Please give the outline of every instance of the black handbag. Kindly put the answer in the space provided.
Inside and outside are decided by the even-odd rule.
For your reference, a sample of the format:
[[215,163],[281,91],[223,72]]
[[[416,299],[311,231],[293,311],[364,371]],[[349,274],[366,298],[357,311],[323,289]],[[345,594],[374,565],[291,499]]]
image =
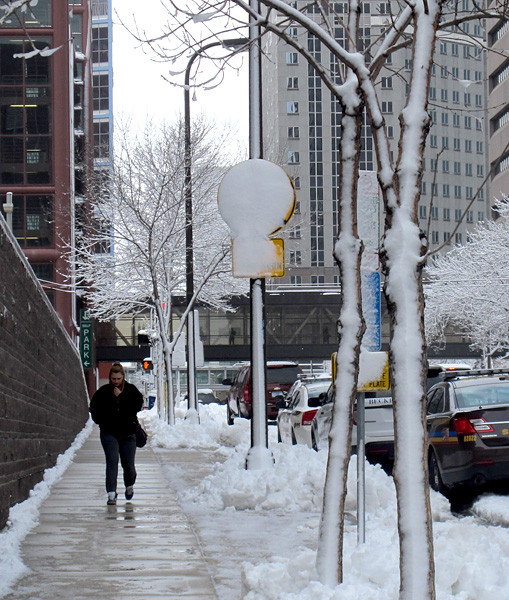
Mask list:
[[141,425],[137,420],[135,423],[136,447],[141,448],[145,446],[148,438],[147,434]]

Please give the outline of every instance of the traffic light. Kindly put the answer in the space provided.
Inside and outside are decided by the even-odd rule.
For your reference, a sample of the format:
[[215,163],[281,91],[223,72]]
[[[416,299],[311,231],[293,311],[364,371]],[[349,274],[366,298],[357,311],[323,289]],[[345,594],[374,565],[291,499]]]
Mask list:
[[153,363],[151,359],[149,358],[145,358],[142,363],[143,370],[146,372],[154,370],[153,369]]

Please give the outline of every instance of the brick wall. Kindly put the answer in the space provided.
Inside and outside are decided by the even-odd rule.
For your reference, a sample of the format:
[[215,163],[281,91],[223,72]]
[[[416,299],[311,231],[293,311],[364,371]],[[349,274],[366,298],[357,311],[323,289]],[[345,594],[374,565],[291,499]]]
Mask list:
[[10,506],[27,498],[30,491],[42,478],[44,470],[55,465],[57,457],[67,449],[88,419],[88,398],[79,355],[12,236],[7,229],[4,219],[0,216],[0,529],[4,527]]

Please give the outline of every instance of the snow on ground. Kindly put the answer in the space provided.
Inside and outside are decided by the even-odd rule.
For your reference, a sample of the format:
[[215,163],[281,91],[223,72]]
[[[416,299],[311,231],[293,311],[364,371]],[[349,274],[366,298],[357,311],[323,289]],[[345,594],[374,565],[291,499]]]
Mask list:
[[[275,427],[269,427],[269,443],[275,462],[273,469],[245,471],[245,459],[249,444],[249,422],[238,418],[232,428],[226,425],[225,407],[214,405],[200,406],[201,426],[178,421],[175,428],[168,427],[159,421],[154,411],[144,415],[148,425],[157,431],[152,443],[160,447],[199,447],[219,451],[221,457],[206,476],[193,487],[184,486],[179,497],[194,518],[206,552],[213,539],[207,532],[207,514],[222,512],[242,528],[242,515],[274,517],[264,535],[271,538],[276,552],[263,562],[249,561],[249,556],[259,554],[255,543],[243,553],[247,558],[242,564],[242,597],[246,600],[397,600],[399,584],[399,561],[396,498],[393,480],[378,466],[366,465],[366,544],[357,546],[356,516],[356,457],[352,459],[349,470],[344,551],[344,583],[333,589],[318,583],[315,568],[318,527],[327,456],[325,451],[317,453],[307,447],[277,444]],[[473,516],[458,517],[451,513],[449,502],[438,493],[430,491],[434,524],[437,600],[493,600],[509,596],[509,529],[509,497],[482,496],[473,507]],[[285,554],[289,522],[295,526],[295,536],[305,538],[308,546],[289,545]],[[230,558],[237,569],[240,565],[239,557]]]
[[42,481],[37,484],[31,492],[29,498],[11,508],[6,526],[0,533],[0,599],[8,592],[13,583],[28,572],[28,568],[23,563],[20,556],[20,546],[27,534],[38,525],[40,506],[50,494],[53,484],[59,481],[66,470],[71,463],[77,451],[84,443],[92,430],[93,423],[90,419],[86,426],[78,435],[69,449],[59,456],[54,467],[46,470]]
[[[141,417],[151,434],[150,443],[163,459],[166,448],[198,453],[208,461],[199,472],[190,473],[185,464],[167,464],[164,471],[176,488],[182,505],[195,527],[211,569],[221,600],[238,600],[239,594],[245,600],[397,600],[400,579],[394,482],[377,466],[366,465],[366,545],[356,545],[356,458],[350,464],[346,511],[344,557],[344,583],[333,589],[318,583],[315,569],[317,537],[327,456],[325,450],[317,453],[307,447],[277,444],[275,427],[269,427],[270,448],[274,458],[274,468],[245,471],[245,458],[249,448],[250,422],[237,418],[234,426],[227,426],[225,406],[211,405],[200,406],[201,425],[184,421],[185,408],[176,408],[177,423],[173,428],[159,420],[154,410],[142,412]],[[509,596],[509,496],[484,496],[475,503],[471,516],[454,517],[446,499],[432,491],[431,496],[434,520],[437,600],[498,600]],[[43,481],[34,488],[29,499],[11,508],[8,525],[0,534],[0,598],[11,583],[27,571],[18,554],[20,545],[26,534],[37,524],[40,505],[50,492],[52,484],[59,479],[90,432],[90,422],[54,468],[47,471]]]

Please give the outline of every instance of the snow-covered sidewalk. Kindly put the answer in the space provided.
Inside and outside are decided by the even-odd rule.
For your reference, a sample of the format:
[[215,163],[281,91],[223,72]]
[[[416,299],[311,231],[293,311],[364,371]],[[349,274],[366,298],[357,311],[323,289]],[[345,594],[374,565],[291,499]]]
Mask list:
[[[225,406],[209,405],[200,407],[201,425],[183,421],[184,407],[177,409],[177,425],[171,428],[158,419],[153,410],[142,413],[166,481],[195,532],[220,600],[397,600],[399,584],[399,563],[394,482],[380,468],[367,465],[366,545],[357,546],[356,518],[356,477],[355,460],[350,464],[345,535],[345,582],[333,590],[317,582],[315,567],[317,540],[327,453],[317,453],[305,447],[278,444],[275,427],[269,427],[270,446],[275,462],[274,467],[260,471],[245,471],[244,464],[249,445],[249,421],[237,419],[234,426],[226,426]],[[434,520],[437,600],[493,600],[509,596],[509,497],[482,497],[474,506],[475,516],[459,518],[451,514],[447,500],[431,491]],[[0,598],[7,582],[25,571],[19,552],[24,535],[38,517],[30,499],[12,510],[11,526],[0,535]],[[147,585],[156,573],[147,572]]]

